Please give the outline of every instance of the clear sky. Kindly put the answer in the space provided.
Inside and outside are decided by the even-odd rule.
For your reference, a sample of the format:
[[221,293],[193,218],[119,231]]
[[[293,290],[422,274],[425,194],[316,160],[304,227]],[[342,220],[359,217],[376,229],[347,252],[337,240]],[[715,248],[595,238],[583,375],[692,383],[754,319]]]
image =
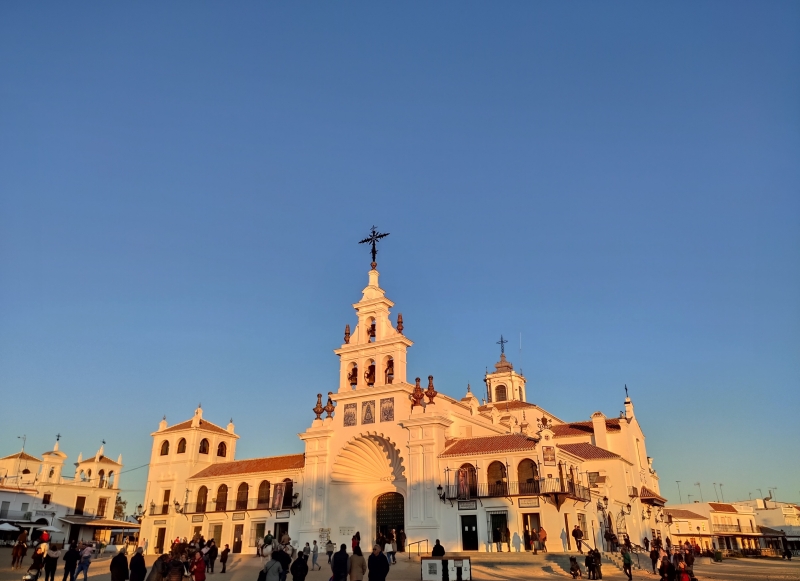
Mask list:
[[[31,453],[49,450],[57,432],[70,459],[94,452],[104,438],[111,458],[122,452],[126,470],[148,463],[152,433],[164,413],[171,424],[189,418],[200,401],[207,419],[223,425],[232,417],[241,436],[238,458],[302,451],[297,435],[310,424],[316,393],[335,389],[342,332],[366,282],[370,258],[359,241],[373,224],[392,234],[380,247],[381,281],[415,344],[409,353],[409,377],[435,375],[437,390],[461,398],[468,382],[480,393],[484,368],[497,361],[499,334],[509,337],[509,359],[529,377],[528,399],[569,421],[586,420],[596,409],[617,416],[628,384],[667,498],[678,502],[677,479],[684,494],[714,498],[712,482],[722,482],[728,501],[778,486],[777,497],[800,502],[800,469],[794,453],[800,434],[800,7],[797,2],[319,3],[212,2],[112,3],[4,2],[0,12],[0,454],[15,452],[24,433]],[[133,504],[142,501],[146,468],[121,476]]]

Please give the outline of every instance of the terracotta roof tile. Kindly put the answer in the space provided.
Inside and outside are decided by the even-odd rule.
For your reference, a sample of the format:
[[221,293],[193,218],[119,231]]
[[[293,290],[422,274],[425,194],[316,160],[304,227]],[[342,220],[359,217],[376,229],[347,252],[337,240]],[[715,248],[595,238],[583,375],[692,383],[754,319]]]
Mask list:
[[536,447],[537,441],[530,437],[519,434],[506,434],[502,435],[470,438],[463,438],[452,440],[446,444],[445,450],[439,455],[440,457],[483,454],[532,450]]
[[585,460],[594,460],[619,458],[619,455],[588,443],[575,443],[571,444],[558,444],[557,447],[567,452],[584,459]]
[[[592,421],[586,422],[576,422],[564,424],[557,424],[553,425],[552,430],[556,438],[562,437],[579,436],[586,436],[594,433]],[[620,431],[620,426],[619,419],[606,419],[606,429],[609,431]]]
[[673,518],[684,519],[692,519],[707,520],[706,517],[697,514],[688,510],[680,509],[664,509],[665,513],[673,516]]
[[[196,429],[231,435],[228,431],[212,423],[205,420],[200,420],[200,424]],[[192,420],[189,420],[176,424],[165,429],[157,433],[166,433],[189,429],[192,429]]]
[[0,460],[12,459],[16,459],[18,458],[24,460],[40,462],[42,461],[40,459],[25,452],[23,451],[1,458]]
[[659,495],[659,494],[644,486],[641,486],[640,493],[640,499],[647,500],[652,500],[657,501],[661,503],[666,503],[667,499]]
[[207,467],[190,478],[194,479],[233,475],[296,469],[303,468],[305,459],[303,454],[293,454],[289,455],[260,458],[220,463]]
[[731,512],[736,513],[738,512],[734,506],[730,504],[717,503],[713,503],[709,502],[709,507],[713,510],[717,512]]

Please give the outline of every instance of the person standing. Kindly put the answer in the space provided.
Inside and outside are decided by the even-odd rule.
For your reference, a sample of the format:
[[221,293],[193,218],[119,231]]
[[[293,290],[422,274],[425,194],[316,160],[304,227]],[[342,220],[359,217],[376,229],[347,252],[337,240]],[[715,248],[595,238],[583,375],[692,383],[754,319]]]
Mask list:
[[225,544],[224,548],[221,552],[220,557],[220,562],[222,566],[221,573],[226,573],[226,566],[228,558],[230,551],[229,545]]
[[298,552],[297,557],[290,567],[290,572],[291,572],[293,581],[305,581],[306,577],[308,573],[307,556],[304,552]]
[[83,571],[83,581],[87,581],[88,572],[92,557],[93,553],[93,549],[89,544],[81,551],[80,559],[75,574],[75,578]]
[[432,550],[431,556],[440,558],[445,556],[445,551],[444,547],[440,544],[440,540],[436,538],[435,544]]
[[[523,533],[523,542],[525,551],[532,550],[531,543],[531,535],[529,531],[526,527]],[[535,551],[534,549],[534,553],[535,555]]]
[[[207,568],[206,563],[202,556],[201,552],[197,552],[191,566],[191,571],[194,581],[205,581]],[[172,571],[173,567],[171,565],[170,570],[170,581],[174,581],[172,578]],[[180,564],[180,571],[183,572],[183,566]],[[176,580],[181,581],[181,579]]]
[[348,572],[350,581],[362,581],[367,570],[367,564],[366,560],[363,556],[363,553],[359,546],[355,546],[353,553],[350,557],[348,565]]
[[129,570],[127,557],[120,551],[112,558],[109,567],[111,575],[111,581],[127,581],[129,578]]
[[348,556],[345,544],[341,544],[339,551],[333,555],[331,566],[333,581],[347,581]]
[[502,552],[502,533],[499,526],[493,530],[492,540],[495,545],[498,552]]
[[303,553],[306,557],[306,561],[307,561],[310,555],[311,551],[310,545],[307,541],[302,551]]
[[64,570],[63,581],[67,581],[69,576],[69,581],[75,581],[75,572],[77,565],[81,558],[80,553],[77,549],[76,545],[73,541],[63,556],[63,559],[65,563]]
[[588,551],[586,556],[584,560],[584,564],[586,568],[587,572],[587,578],[591,580],[596,579],[595,571],[594,556],[591,551]]
[[265,581],[280,581],[283,570],[281,563],[277,558],[277,552],[283,552],[276,550],[272,552],[271,558],[265,565],[263,569],[265,576]]
[[328,564],[332,564],[332,557],[334,553],[335,547],[334,543],[329,539],[326,544],[326,552],[328,559]]
[[398,551],[399,552],[405,552],[405,548],[406,536],[403,529],[400,529],[400,530],[397,535]]
[[138,547],[135,552],[130,561],[130,581],[145,581],[147,570],[143,554],[143,547]]
[[650,551],[649,555],[651,560],[653,574],[657,574],[657,567],[659,559],[659,550],[654,546]]
[[540,527],[538,533],[538,538],[541,548],[542,552],[547,553],[547,548],[546,544],[547,538],[547,533],[544,527]]
[[44,555],[40,547],[37,547],[32,557],[32,562],[28,569],[28,573],[34,573],[34,581],[38,580],[38,578],[44,565]]
[[580,525],[575,525],[575,526],[571,534],[575,540],[577,549],[579,553],[583,554],[582,543],[583,533],[579,526]]
[[60,551],[53,546],[48,546],[44,561],[45,581],[55,581],[55,574],[57,569],[58,561],[61,555]]
[[647,536],[646,535],[643,539],[643,544],[645,551],[649,551],[649,548],[650,542]]
[[318,564],[318,558],[319,548],[316,540],[314,539],[313,544],[311,551],[312,561],[312,565],[311,570],[315,570],[318,566],[321,570],[321,568]]
[[376,544],[368,560],[368,581],[385,581],[389,571],[390,567],[386,557],[382,554],[380,545]]
[[211,539],[208,544],[207,562],[208,566],[207,572],[214,574],[214,567],[216,560],[218,556],[218,548],[215,541]]

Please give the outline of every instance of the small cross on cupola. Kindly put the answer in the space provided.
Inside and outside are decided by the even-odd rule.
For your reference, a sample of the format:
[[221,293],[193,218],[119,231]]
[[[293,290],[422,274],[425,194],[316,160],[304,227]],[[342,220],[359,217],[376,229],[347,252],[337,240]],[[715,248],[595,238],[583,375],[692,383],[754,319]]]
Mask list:
[[373,224],[370,235],[366,238],[360,241],[359,244],[364,244],[366,243],[371,245],[371,253],[372,259],[371,266],[374,271],[377,267],[376,257],[378,252],[377,247],[377,242],[383,238],[389,235],[389,233],[379,233]]

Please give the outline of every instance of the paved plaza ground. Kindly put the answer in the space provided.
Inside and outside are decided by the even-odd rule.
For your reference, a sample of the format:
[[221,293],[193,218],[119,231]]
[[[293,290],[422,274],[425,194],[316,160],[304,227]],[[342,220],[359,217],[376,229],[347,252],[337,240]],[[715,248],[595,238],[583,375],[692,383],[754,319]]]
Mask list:
[[[473,558],[473,579],[480,581],[508,581],[526,579],[536,579],[571,578],[560,565],[566,562],[566,555],[553,553],[550,557],[518,554],[498,558],[494,555],[480,554]],[[731,559],[719,564],[700,565],[695,568],[696,575],[700,581],[800,581],[800,560],[789,562],[772,559]],[[263,562],[260,558],[248,555],[233,557],[229,563],[228,572],[224,575],[217,572],[207,578],[211,581],[256,581],[259,569]],[[404,554],[391,569],[387,581],[418,581],[420,577],[420,561],[416,558],[409,559]],[[10,549],[0,549],[0,581],[20,581],[25,570],[10,570]],[[90,568],[89,581],[110,581],[109,566],[110,558],[104,557],[94,562]],[[325,556],[321,555],[322,570],[308,573],[307,581],[328,581],[331,575]],[[611,581],[622,581],[627,577],[610,563],[603,566],[603,578]],[[634,579],[658,580],[658,577],[644,571],[634,571]],[[60,567],[55,581],[61,581],[64,567]],[[148,567],[155,561],[155,556],[147,556]],[[31,563],[28,556],[26,563]]]

